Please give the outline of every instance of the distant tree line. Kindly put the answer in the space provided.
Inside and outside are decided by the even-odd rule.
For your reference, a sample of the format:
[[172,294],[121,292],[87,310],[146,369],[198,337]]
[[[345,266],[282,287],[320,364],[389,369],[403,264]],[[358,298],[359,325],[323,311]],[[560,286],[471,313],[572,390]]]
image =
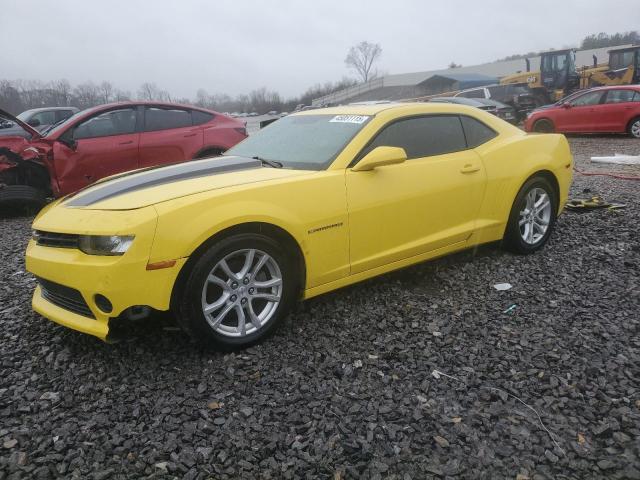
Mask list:
[[621,33],[609,34],[602,32],[598,34],[593,34],[586,37],[581,41],[580,49],[584,50],[616,46],[627,44],[640,44],[640,34],[636,31],[630,31]]
[[[578,50],[585,50],[618,46],[628,44],[640,44],[640,34],[636,31],[630,31],[628,32],[609,34],[603,32],[589,35],[582,39],[578,48]],[[502,58],[496,61],[504,61],[513,60],[538,56],[542,52],[536,52],[532,51],[525,54],[518,54],[512,55]]]
[[219,93],[210,94],[204,89],[198,89],[195,99],[173,97],[169,92],[160,88],[153,82],[144,82],[135,94],[118,88],[108,81],[97,83],[89,81],[74,86],[66,79],[47,82],[35,80],[14,80],[0,79],[0,108],[16,114],[28,109],[49,106],[73,106],[83,109],[106,103],[139,99],[137,100],[172,102],[199,106],[223,112],[256,112],[262,114],[272,110],[281,111],[292,111],[298,104],[309,105],[313,99],[355,85],[358,81],[348,78],[344,78],[338,81],[315,85],[307,89],[301,96],[284,100],[279,93],[263,87],[235,97]]

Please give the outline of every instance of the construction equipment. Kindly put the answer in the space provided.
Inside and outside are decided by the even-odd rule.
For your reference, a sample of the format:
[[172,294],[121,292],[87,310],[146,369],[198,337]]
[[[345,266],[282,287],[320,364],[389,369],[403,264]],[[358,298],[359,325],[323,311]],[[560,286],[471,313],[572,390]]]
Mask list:
[[598,64],[597,56],[593,55],[593,66],[575,67],[575,49],[554,50],[540,53],[540,71],[530,72],[530,60],[526,58],[526,72],[505,76],[500,80],[500,84],[526,84],[532,90],[541,95],[545,95],[549,101],[556,101],[577,90],[598,86],[623,85],[640,83],[640,45],[609,50],[609,63]]
[[523,73],[518,73],[504,77],[500,81],[501,84],[511,84],[526,83],[531,90],[537,94],[544,97],[549,101],[555,101],[565,96],[572,91],[580,88],[580,75],[577,70],[575,64],[575,49],[566,49],[544,52],[540,53],[540,71],[530,72],[530,60],[525,58],[527,71]]
[[605,68],[592,69],[584,74],[582,74],[581,83],[585,88],[595,86],[606,86],[636,84],[640,82],[640,45],[633,45],[635,46],[609,50],[609,61]]

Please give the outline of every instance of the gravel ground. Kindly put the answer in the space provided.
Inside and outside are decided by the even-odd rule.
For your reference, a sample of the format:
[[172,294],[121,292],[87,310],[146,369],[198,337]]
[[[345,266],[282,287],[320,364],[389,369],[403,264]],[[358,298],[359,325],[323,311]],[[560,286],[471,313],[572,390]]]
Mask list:
[[[384,276],[307,302],[264,344],[237,354],[207,353],[193,346],[168,318],[157,318],[135,325],[128,340],[111,346],[48,322],[29,310],[34,281],[24,272],[23,253],[29,234],[30,218],[0,219],[0,480],[11,478],[357,478],[489,478],[533,479],[640,478],[640,239],[640,183],[578,174],[571,194],[584,197],[583,189],[629,204],[627,210],[563,214],[547,247],[533,256],[521,257],[487,246]],[[618,137],[570,139],[579,168],[597,170],[587,162],[590,155],[640,152],[640,142]],[[640,175],[640,168],[613,166],[605,168]],[[495,291],[493,283],[511,282],[512,290]]]

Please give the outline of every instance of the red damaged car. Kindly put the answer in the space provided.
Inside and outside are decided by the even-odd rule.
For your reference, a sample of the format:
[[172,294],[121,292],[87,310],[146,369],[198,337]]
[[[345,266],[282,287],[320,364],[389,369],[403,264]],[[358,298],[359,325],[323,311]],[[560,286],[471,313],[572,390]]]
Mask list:
[[527,132],[535,132],[548,133],[552,132],[565,133],[627,133],[636,138],[640,138],[640,85],[621,85],[619,86],[597,87],[572,94],[556,103],[533,110],[527,117],[524,123],[524,127]]
[[152,102],[124,102],[98,106],[81,112],[41,133],[0,109],[0,119],[4,118],[21,126],[27,133],[26,138],[19,136],[0,136],[0,203],[41,205],[50,197],[57,197],[68,194],[104,177],[130,170],[218,155],[247,137],[244,123],[216,112],[191,106]]

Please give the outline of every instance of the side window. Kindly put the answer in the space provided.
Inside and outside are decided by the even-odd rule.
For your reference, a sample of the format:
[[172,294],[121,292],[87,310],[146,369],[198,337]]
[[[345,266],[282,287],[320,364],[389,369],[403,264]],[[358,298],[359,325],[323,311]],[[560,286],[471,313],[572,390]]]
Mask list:
[[453,115],[446,116],[433,116],[413,118],[397,121],[382,130],[365,150],[362,156],[379,146],[390,146],[403,148],[406,152],[408,159],[412,159],[443,154],[467,149],[463,131],[459,118]]
[[178,109],[165,109],[161,108],[147,107],[145,110],[145,131],[153,131],[186,127],[192,125],[191,115],[190,111]]
[[58,110],[55,112],[56,122],[61,122],[59,121],[65,120],[73,115],[73,111],[71,110]]
[[29,124],[35,123],[38,125],[50,125],[56,122],[55,115],[54,111],[51,110],[39,112],[33,115],[29,120]]
[[567,60],[567,56],[565,55],[559,55],[554,58],[556,58],[555,71],[559,71],[557,72],[563,71],[566,67]]
[[473,90],[461,93],[462,94],[456,95],[461,97],[470,98],[485,98],[485,95],[483,89],[476,89],[478,90]]
[[75,140],[126,134],[135,133],[136,117],[136,109],[128,108],[126,109],[112,110],[92,117],[84,122],[75,127],[73,137]]
[[464,115],[460,117],[466,138],[467,143],[469,148],[474,148],[488,141],[497,136],[497,133],[480,121]]
[[632,101],[635,102],[640,102],[640,93],[639,91],[635,91],[634,94]]
[[590,92],[583,95],[577,97],[571,101],[571,105],[576,106],[582,106],[595,105],[599,103],[603,93],[602,91],[593,91],[595,92]]
[[619,90],[609,90],[607,93],[606,102],[607,104],[618,103],[632,102],[634,97],[636,93],[634,90],[621,89]]
[[193,125],[198,125],[203,124],[208,122],[214,118],[214,115],[209,113],[196,110],[192,110],[192,121]]
[[495,87],[489,87],[488,89],[490,93],[491,98],[499,100],[507,95],[506,94],[506,90],[508,87],[501,86],[497,86]]

